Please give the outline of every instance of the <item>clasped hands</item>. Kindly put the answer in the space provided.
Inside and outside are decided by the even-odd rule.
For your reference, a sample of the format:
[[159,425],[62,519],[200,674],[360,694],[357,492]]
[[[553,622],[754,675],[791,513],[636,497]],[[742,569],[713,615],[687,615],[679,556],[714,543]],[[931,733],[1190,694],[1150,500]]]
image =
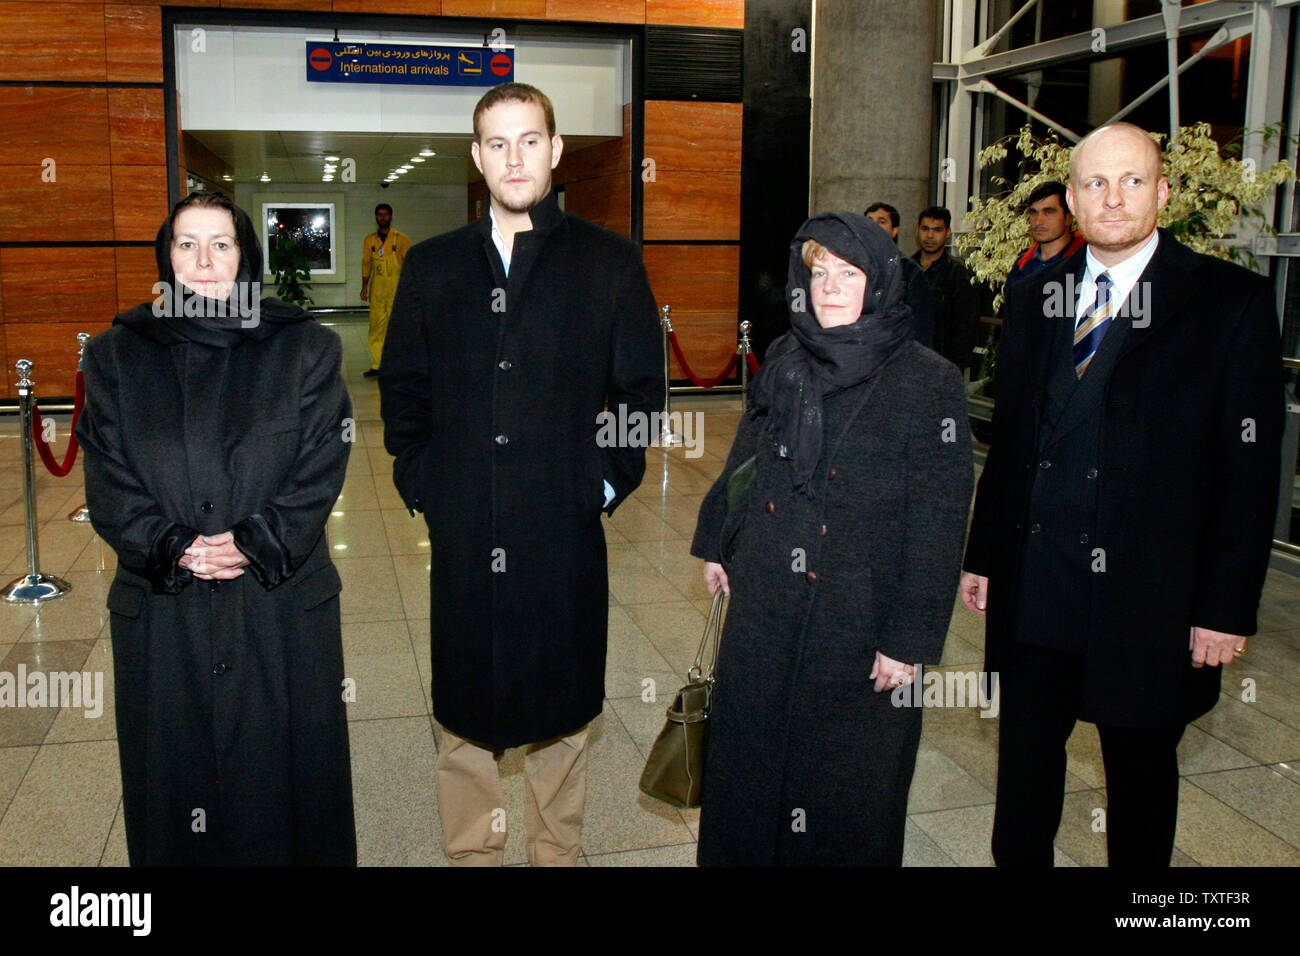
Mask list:
[[[878,693],[912,683],[915,679],[915,665],[904,664],[876,651],[872,670],[869,677],[874,683],[874,691]],[[720,586],[726,595],[730,593],[727,573],[720,563],[706,561],[704,565],[704,578],[710,594],[715,594]]]
[[[1244,655],[1247,638],[1201,627],[1193,626],[1189,639],[1192,667],[1215,666],[1231,663],[1238,657]],[[960,578],[959,591],[963,604],[971,611],[983,615],[987,605],[988,578],[963,571]]]
[[230,530],[216,535],[199,535],[187,547],[184,554],[177,562],[178,566],[190,571],[200,580],[232,580],[244,574],[243,568],[249,564],[249,559],[235,546],[233,534]]

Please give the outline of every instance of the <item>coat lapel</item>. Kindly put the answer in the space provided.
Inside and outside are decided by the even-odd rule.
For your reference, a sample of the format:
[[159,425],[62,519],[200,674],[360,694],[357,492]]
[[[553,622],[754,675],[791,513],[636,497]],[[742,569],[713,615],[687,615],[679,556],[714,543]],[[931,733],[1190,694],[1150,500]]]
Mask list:
[[[1123,304],[1083,379],[1077,381],[1053,430],[1044,443],[1044,449],[1057,442],[1097,414],[1106,394],[1112,370],[1129,354],[1175,320],[1201,286],[1191,269],[1191,259],[1186,250],[1170,233],[1162,229],[1156,251]],[[1052,346],[1053,359],[1048,368],[1064,363],[1073,372],[1073,334],[1067,334],[1064,339],[1057,337]],[[1069,297],[1070,330],[1074,326],[1075,300]],[[1081,280],[1086,264],[1080,263],[1077,279]]]

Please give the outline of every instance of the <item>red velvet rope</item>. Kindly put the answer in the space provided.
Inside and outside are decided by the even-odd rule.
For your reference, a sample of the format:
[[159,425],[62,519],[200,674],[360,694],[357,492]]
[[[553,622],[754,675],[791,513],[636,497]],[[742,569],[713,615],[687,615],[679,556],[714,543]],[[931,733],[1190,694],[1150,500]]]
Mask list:
[[77,370],[75,380],[75,390],[74,407],[69,444],[62,463],[56,462],[47,442],[43,438],[43,421],[38,407],[33,401],[32,410],[32,426],[34,443],[41,458],[48,471],[56,477],[63,477],[69,474],[75,461],[79,448],[75,433],[76,425],[84,405],[85,397],[85,389],[82,371]]
[[687,361],[681,348],[675,331],[669,331],[669,337],[672,348],[685,374],[697,387],[706,388],[712,388],[727,380],[731,375],[736,362],[736,355],[731,357],[719,375],[708,379],[702,379],[696,375]]
[[747,363],[749,367],[751,374],[757,374],[759,369],[759,364],[754,354],[751,352],[746,355]]

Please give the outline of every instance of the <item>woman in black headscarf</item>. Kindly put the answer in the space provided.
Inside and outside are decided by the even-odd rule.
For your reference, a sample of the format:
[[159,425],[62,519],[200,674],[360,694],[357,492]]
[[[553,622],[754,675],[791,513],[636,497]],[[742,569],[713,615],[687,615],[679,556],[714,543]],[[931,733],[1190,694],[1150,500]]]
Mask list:
[[179,202],[157,233],[158,298],[117,316],[111,328],[88,343],[83,359],[87,401],[76,432],[84,452],[86,496],[95,530],[117,551],[117,570],[109,595],[125,829],[131,865],[352,865],[356,861],[338,595],[341,585],[324,537],[325,523],[342,487],[350,448],[350,402],[340,374],[341,342],[297,307],[272,298],[259,301],[262,255],[251,220],[221,195],[196,193]]
[[[938,662],[954,603],[974,474],[964,388],[957,368],[913,339],[898,248],[879,226],[858,214],[833,212],[807,220],[792,242],[787,292],[791,330],[773,343],[753,384],[750,410],[743,418],[723,472],[702,504],[691,553],[704,559],[706,582],[731,593],[714,690],[698,855],[700,865],[901,864],[907,800],[920,734],[922,712],[910,703],[916,663]],[[727,484],[752,456],[753,481],[728,512]]]

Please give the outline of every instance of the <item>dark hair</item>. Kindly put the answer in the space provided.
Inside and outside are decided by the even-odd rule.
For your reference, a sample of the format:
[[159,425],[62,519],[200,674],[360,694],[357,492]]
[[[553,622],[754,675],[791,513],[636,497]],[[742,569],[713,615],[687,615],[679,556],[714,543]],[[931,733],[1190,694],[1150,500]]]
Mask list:
[[1025,209],[1053,196],[1057,197],[1063,210],[1068,211],[1068,207],[1066,199],[1066,185],[1053,181],[1048,181],[1035,188],[1030,194],[1025,204]]
[[256,229],[250,217],[227,196],[214,192],[193,192],[177,203],[158,231],[155,242],[155,252],[159,281],[171,284],[176,280],[171,263],[171,254],[176,220],[181,212],[190,208],[217,208],[226,210],[232,217],[235,230],[235,239],[240,251],[240,262],[236,278],[239,281],[262,281],[263,254]]
[[557,134],[553,106],[549,98],[537,88],[528,84],[513,82],[496,85],[486,92],[477,103],[473,115],[473,127],[475,139],[481,141],[480,126],[480,118],[485,111],[502,102],[529,102],[540,106],[543,110],[549,136],[553,137]]
[[900,214],[897,208],[887,203],[881,202],[875,202],[868,206],[863,214],[868,216],[873,212],[880,210],[885,211],[889,216],[893,227],[897,229],[900,225]]
[[935,205],[922,210],[918,217],[918,226],[922,220],[927,218],[934,219],[940,219],[944,222],[945,228],[951,229],[951,213],[946,207]]
[[392,208],[389,204],[385,203],[380,203],[375,207],[374,212],[376,215],[381,210],[387,210],[391,216],[393,212]]

